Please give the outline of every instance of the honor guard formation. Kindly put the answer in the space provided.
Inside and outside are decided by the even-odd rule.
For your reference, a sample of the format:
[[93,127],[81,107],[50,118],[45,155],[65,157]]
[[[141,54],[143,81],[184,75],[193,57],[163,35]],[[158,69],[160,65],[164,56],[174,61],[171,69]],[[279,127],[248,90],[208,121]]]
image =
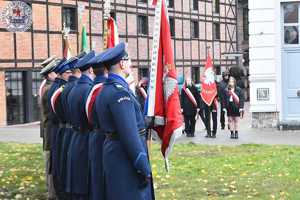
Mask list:
[[[149,79],[145,77],[141,79],[133,91],[130,85],[131,61],[123,42],[114,47],[107,49],[99,54],[94,51],[84,52],[69,59],[62,59],[51,57],[43,62],[41,74],[45,79],[41,86],[40,92],[43,117],[41,123],[41,136],[43,137],[46,162],[46,176],[49,199],[79,200],[155,200],[152,175],[148,151],[147,142],[149,129],[153,127],[153,119],[146,118],[143,113],[144,108],[147,97],[147,88],[149,84]],[[216,82],[211,70],[212,64],[209,57],[201,89],[197,88],[190,78],[186,78],[180,95],[181,112],[184,117],[185,125],[184,133],[188,137],[194,137],[196,120],[200,117],[203,123],[207,133],[205,137],[210,138],[216,138],[218,111],[220,111],[221,128],[225,129],[225,116],[227,112],[228,123],[227,127],[230,132],[230,139],[238,139],[238,128],[239,120],[244,114],[244,98],[242,84],[238,76],[233,76],[235,69],[223,72],[223,79],[220,83]],[[214,91],[208,94],[204,91]]]
[[[155,199],[147,146],[147,128],[140,103],[130,88],[126,79],[131,72],[131,60],[127,53],[125,44],[121,43],[114,47],[110,48],[99,54],[94,51],[85,52],[69,59],[60,59],[56,57],[52,57],[44,61],[41,65],[43,67],[40,73],[45,79],[42,84],[40,92],[42,112],[41,133],[46,163],[46,175],[48,194],[48,199],[79,200],[149,200]],[[139,85],[144,96],[146,80]]]

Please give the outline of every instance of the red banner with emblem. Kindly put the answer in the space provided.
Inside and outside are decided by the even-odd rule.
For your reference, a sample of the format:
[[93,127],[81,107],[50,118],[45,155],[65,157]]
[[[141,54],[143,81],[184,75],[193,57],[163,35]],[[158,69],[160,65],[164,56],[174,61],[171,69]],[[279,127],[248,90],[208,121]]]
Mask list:
[[148,98],[146,104],[146,110],[148,116],[154,117],[155,121],[155,126],[154,130],[162,141],[161,151],[166,161],[166,166],[168,171],[168,157],[176,140],[177,136],[183,134],[181,133],[183,122],[181,112],[177,79],[177,74],[175,66],[172,45],[170,28],[167,7],[166,9],[165,0],[159,0],[152,3],[157,3],[156,6],[153,39],[153,44],[151,68],[148,94]]
[[208,55],[205,67],[204,73],[201,78],[202,84],[202,89],[200,94],[202,98],[202,99],[206,104],[210,106],[213,102],[217,94],[217,86],[215,80],[215,72],[214,72],[212,59],[210,55]]

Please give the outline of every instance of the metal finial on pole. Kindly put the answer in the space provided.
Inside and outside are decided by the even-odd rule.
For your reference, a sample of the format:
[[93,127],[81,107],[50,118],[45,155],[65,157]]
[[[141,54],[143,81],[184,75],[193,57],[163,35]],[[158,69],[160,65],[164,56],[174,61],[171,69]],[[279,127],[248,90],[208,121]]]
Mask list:
[[209,46],[207,46],[206,49],[206,54],[209,55],[210,53],[210,51],[211,47]]
[[68,26],[67,28],[65,23],[63,23],[63,28],[62,32],[64,40],[65,39],[67,39],[69,35],[70,29]]

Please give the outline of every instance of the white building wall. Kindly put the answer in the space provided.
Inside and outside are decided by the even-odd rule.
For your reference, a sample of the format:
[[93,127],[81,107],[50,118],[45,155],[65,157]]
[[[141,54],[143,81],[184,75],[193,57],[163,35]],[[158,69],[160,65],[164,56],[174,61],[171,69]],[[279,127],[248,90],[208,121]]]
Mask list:
[[[250,80],[250,112],[252,112],[252,125],[255,127],[274,127],[280,124],[282,117],[282,107],[283,109],[282,100],[282,53],[282,29],[281,4],[284,2],[299,2],[300,0],[249,0],[249,38],[249,50],[250,62],[249,66]],[[258,91],[263,89],[261,88],[269,89],[269,95],[267,99],[263,100],[259,100],[258,95]]]
[[[276,89],[276,58],[275,60],[276,52],[275,47],[276,39],[275,6],[275,0],[269,0],[265,1],[259,0],[249,0],[249,31],[250,39],[249,37],[250,69],[250,112],[274,112],[278,111],[277,106],[278,101],[276,99],[277,92]],[[268,100],[258,100],[257,93],[260,88],[265,88],[269,90],[269,95]]]

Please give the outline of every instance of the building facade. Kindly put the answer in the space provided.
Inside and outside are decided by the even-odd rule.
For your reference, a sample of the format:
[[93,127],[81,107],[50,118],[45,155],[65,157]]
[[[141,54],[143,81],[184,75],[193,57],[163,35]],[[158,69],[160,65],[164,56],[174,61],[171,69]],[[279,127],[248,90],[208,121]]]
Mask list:
[[238,47],[237,47],[239,55],[239,66],[242,67],[244,74],[243,81],[244,79],[245,93],[245,99],[248,101],[250,97],[249,78],[249,22],[248,18],[249,14],[248,7],[248,0],[239,0],[238,3],[237,17],[238,19],[238,40],[237,38],[238,43]]
[[[38,72],[40,63],[49,56],[55,55],[61,57],[63,52],[63,40],[61,32],[64,23],[70,30],[70,45],[74,56],[80,51],[80,31],[83,24],[87,27],[89,48],[100,52],[103,45],[102,39],[103,31],[103,0],[31,0],[26,2],[32,8],[33,23],[31,29],[25,32],[14,33],[7,31],[5,24],[0,22],[0,93],[5,94],[0,96],[0,125],[24,123],[39,120],[38,97],[38,89],[41,79]],[[203,69],[209,46],[209,51],[213,56],[217,74],[220,75],[222,71],[236,64],[236,59],[223,56],[229,53],[237,52],[237,6],[236,0],[167,0],[170,20],[176,66],[179,75],[192,77],[195,82],[199,82],[200,74]],[[116,20],[121,41],[129,42],[129,53],[133,61],[134,73],[136,79],[147,75],[151,60],[152,37],[154,18],[154,8],[150,5],[148,0],[112,0],[112,15]],[[0,11],[6,7],[9,1],[0,1]]]
[[251,98],[252,126],[258,127],[299,128],[300,122],[300,81],[298,72],[300,73],[299,63],[300,59],[299,29],[300,17],[300,1],[290,0],[271,0],[267,1],[255,0],[249,0],[250,43],[250,66]]

